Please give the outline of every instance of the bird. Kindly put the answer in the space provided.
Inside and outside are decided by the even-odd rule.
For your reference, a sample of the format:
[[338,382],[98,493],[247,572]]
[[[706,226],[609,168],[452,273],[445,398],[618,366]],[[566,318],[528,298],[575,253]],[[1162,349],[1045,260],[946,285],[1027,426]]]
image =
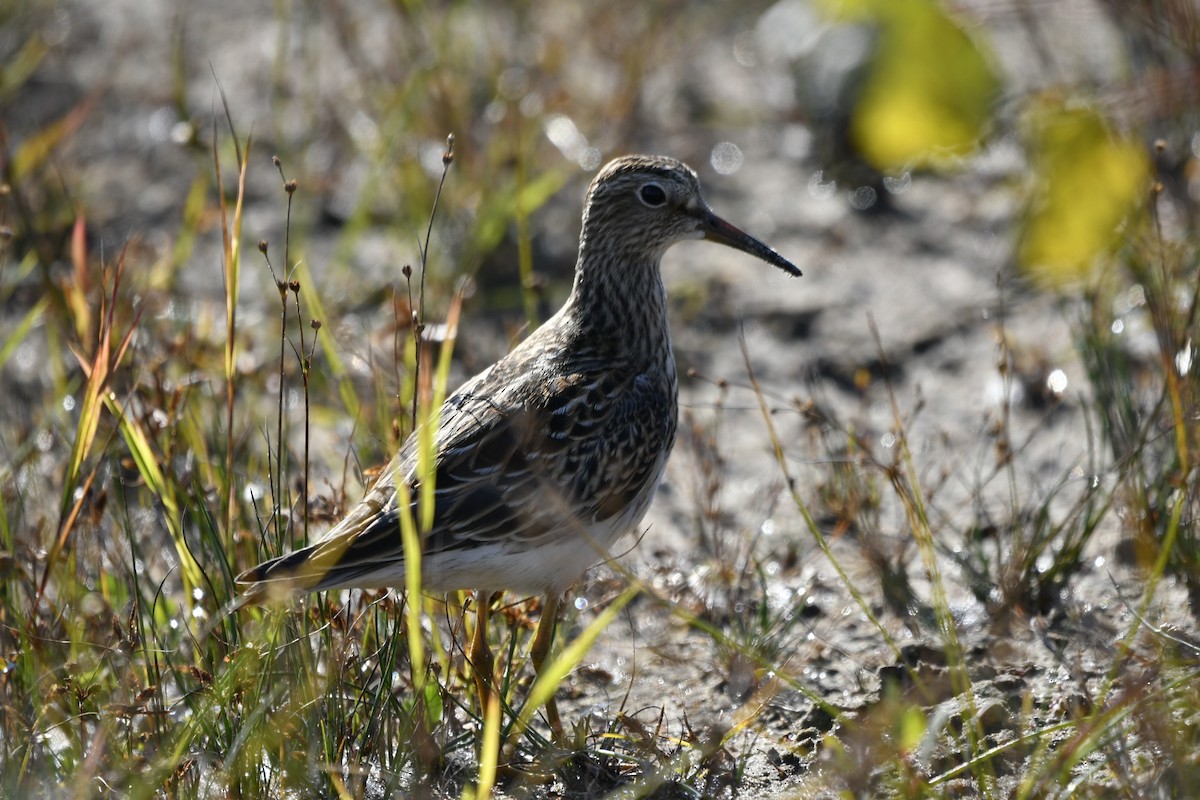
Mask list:
[[[477,618],[470,650],[471,665],[481,700],[493,689],[494,661],[485,636],[489,599],[499,590],[545,598],[529,657],[540,675],[552,645],[561,597],[589,568],[609,558],[610,547],[642,520],[660,483],[675,439],[678,413],[678,382],[668,323],[667,297],[659,266],[664,253],[675,243],[702,238],[739,250],[798,277],[802,271],[776,251],[714,214],[704,199],[696,172],[681,161],[662,156],[632,155],[611,160],[596,175],[586,192],[573,286],[562,308],[505,356],[469,380],[445,400],[435,420],[432,465],[419,470],[417,434],[413,433],[347,516],[311,545],[264,562],[237,576],[246,596],[292,594],[335,589],[404,587],[405,552],[401,536],[401,514],[417,514],[422,481],[433,479],[432,522],[420,535],[422,588],[433,593],[473,589]],[[552,696],[545,708],[551,731],[561,737],[561,720]]]

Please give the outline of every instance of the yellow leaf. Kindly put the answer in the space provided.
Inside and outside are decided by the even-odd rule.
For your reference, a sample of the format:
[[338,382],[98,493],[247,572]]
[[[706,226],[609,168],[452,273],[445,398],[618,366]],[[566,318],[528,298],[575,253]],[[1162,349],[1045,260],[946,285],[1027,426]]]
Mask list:
[[1117,241],[1119,226],[1136,208],[1147,187],[1149,168],[1148,158],[1138,143],[1114,135],[1104,121],[1092,110],[1045,103],[1030,114],[1026,144],[1034,165],[1035,177],[1019,237],[1018,260],[1025,272],[1043,283],[1057,287],[1086,278],[1098,257],[1109,251]]
[[932,0],[843,2],[837,4],[840,15],[873,20],[877,27],[877,43],[853,117],[851,131],[856,147],[873,165],[882,170],[936,165],[973,150],[989,121],[999,85],[995,73],[973,40]]

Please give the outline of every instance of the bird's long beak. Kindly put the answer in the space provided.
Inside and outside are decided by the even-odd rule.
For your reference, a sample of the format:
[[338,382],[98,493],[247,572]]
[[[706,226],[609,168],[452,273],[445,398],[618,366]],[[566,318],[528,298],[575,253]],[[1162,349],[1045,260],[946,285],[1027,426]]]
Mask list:
[[699,229],[704,239],[722,244],[747,253],[780,268],[789,274],[798,277],[802,275],[801,270],[770,247],[722,219],[706,208],[699,215]]

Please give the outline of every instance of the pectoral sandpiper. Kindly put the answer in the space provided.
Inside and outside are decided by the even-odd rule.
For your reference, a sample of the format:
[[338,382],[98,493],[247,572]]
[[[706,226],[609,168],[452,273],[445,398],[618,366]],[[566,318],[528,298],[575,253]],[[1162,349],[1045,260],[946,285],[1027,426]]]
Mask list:
[[[423,588],[438,592],[474,588],[478,616],[470,655],[481,695],[490,688],[493,660],[484,635],[490,593],[501,590],[544,595],[546,600],[531,650],[533,664],[539,673],[550,650],[560,597],[589,567],[607,558],[610,547],[643,518],[662,475],[675,438],[677,419],[677,376],[668,327],[666,298],[659,261],[671,244],[692,239],[707,239],[741,250],[799,277],[801,271],[769,247],[716,216],[704,201],[696,174],[684,163],[665,157],[630,156],[612,161],[598,173],[587,191],[573,289],[563,307],[515,349],[462,386],[441,408],[434,444],[434,510],[432,526],[422,537]],[[351,513],[315,544],[263,563],[238,577],[249,593],[318,591],[326,589],[404,587],[405,571],[396,480],[405,481],[416,506],[418,476],[415,436],[408,441]],[[562,728],[552,700],[546,716],[557,734]]]

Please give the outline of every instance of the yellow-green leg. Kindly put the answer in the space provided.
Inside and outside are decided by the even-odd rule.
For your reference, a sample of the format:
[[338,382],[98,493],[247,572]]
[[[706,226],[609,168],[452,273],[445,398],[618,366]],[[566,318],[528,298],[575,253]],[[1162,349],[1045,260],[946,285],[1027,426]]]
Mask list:
[[489,698],[494,690],[494,658],[487,641],[487,632],[490,607],[490,594],[483,591],[476,591],[474,596],[476,612],[476,620],[470,652],[471,664],[480,704],[481,716],[486,713]]
[[[543,608],[535,636],[530,651],[532,661],[536,672],[540,676],[551,649],[558,613],[560,598],[556,596],[547,596]],[[548,700],[545,707],[548,722],[555,739],[561,740],[563,732],[561,721],[553,694]]]

